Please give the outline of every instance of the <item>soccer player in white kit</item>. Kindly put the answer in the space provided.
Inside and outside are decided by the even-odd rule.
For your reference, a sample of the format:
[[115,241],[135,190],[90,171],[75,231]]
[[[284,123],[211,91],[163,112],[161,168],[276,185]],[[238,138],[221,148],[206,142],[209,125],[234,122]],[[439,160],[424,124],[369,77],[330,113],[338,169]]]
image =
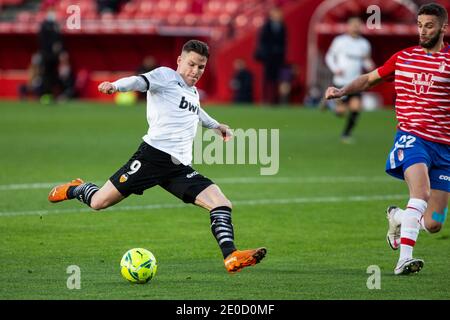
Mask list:
[[68,183],[54,187],[50,192],[48,198],[50,202],[58,202],[75,198],[96,210],[104,209],[118,203],[131,194],[143,194],[143,191],[152,187],[158,185],[187,203],[192,203],[210,211],[211,230],[223,254],[225,267],[229,273],[239,272],[242,268],[260,263],[266,253],[266,248],[243,250],[237,250],[234,244],[234,231],[231,217],[232,205],[216,184],[196,171],[191,167],[193,142],[199,122],[205,127],[213,129],[221,133],[226,142],[233,135],[227,125],[219,123],[208,115],[200,106],[199,95],[195,85],[204,73],[209,54],[209,48],[206,43],[196,40],[190,40],[185,43],[177,60],[177,71],[167,67],[161,67],[144,74],[120,79],[114,82],[102,82],[98,88],[101,93],[112,94],[116,92],[138,91],[147,92],[147,117],[149,129],[138,149],[128,162],[123,166],[100,188],[92,183],[86,183],[78,178]]
[[[334,38],[326,54],[325,59],[326,64],[333,74],[333,85],[340,88],[348,84],[365,70],[370,71],[374,68],[374,64],[371,58],[371,46],[368,40],[361,36],[361,30],[362,22],[359,17],[350,17],[347,22],[347,32]],[[361,93],[354,93],[343,97],[336,102],[336,115],[343,116],[348,109],[348,114],[347,121],[341,136],[342,143],[350,143],[352,140],[351,135],[356,123],[362,108]]]
[[409,190],[409,200],[404,210],[395,206],[388,207],[386,211],[389,226],[386,239],[390,247],[394,250],[400,249],[400,256],[394,271],[396,275],[415,273],[422,269],[425,261],[413,257],[413,252],[420,230],[435,233],[440,231],[447,217],[450,185],[450,44],[443,42],[448,26],[448,14],[445,8],[438,4],[431,3],[420,6],[417,16],[417,23],[419,34],[419,45],[402,50],[393,55],[384,65],[373,71],[357,78],[342,89],[329,87],[324,95],[328,100],[368,89],[383,80],[394,79],[396,94],[395,108],[397,121],[397,133],[394,139],[394,144],[387,158],[386,165],[386,172],[394,177],[405,180]]

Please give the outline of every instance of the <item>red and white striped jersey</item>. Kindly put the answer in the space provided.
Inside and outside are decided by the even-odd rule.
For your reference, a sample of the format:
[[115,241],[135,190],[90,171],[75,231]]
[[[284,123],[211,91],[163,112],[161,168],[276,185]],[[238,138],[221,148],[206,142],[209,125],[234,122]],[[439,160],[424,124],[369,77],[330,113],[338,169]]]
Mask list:
[[396,115],[398,123],[397,128],[416,135],[427,140],[450,145],[450,45],[446,43],[442,51],[432,54],[428,54],[419,46],[410,47],[394,54],[382,67],[378,68],[379,75],[384,79],[395,77],[396,103],[395,102]]

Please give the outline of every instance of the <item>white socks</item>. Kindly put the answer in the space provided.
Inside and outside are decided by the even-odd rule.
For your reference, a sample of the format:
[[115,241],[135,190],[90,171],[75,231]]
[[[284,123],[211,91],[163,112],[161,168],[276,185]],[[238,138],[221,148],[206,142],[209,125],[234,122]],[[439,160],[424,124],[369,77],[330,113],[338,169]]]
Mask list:
[[425,224],[425,220],[424,215],[422,215],[419,221],[420,226],[420,230],[423,230],[429,233],[429,231],[426,227]]
[[424,224],[422,217],[426,210],[428,204],[424,200],[415,198],[411,198],[408,203],[406,210],[399,210],[395,213],[394,218],[397,221],[401,223],[400,256],[399,260],[409,259],[412,258],[413,248],[416,242],[419,232],[421,225]]

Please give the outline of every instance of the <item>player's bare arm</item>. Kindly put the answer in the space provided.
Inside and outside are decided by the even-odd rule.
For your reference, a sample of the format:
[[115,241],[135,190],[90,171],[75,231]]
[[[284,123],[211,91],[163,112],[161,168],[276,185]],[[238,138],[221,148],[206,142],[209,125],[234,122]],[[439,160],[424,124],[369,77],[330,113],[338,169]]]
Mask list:
[[329,100],[329,99],[333,99],[340,98],[347,95],[357,93],[368,89],[374,86],[379,83],[383,79],[379,76],[377,69],[368,73],[362,75],[357,78],[346,86],[340,89],[333,87],[328,87],[325,93],[325,98]]

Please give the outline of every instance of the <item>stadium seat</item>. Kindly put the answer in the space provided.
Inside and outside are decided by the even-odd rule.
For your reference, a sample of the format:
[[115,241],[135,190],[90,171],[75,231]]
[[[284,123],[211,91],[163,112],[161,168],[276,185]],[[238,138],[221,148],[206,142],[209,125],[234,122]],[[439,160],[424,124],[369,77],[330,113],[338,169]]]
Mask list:
[[168,14],[174,9],[172,1],[168,0],[161,0],[157,2],[157,5],[156,5],[154,10],[156,11],[158,15],[163,16]]
[[183,14],[190,12],[189,8],[189,4],[187,0],[177,0],[174,5],[173,8],[175,12]]
[[0,0],[0,5],[5,6],[16,6],[21,4],[25,0]]
[[223,10],[223,2],[218,0],[209,0],[206,7],[206,12],[208,12],[212,14],[217,14]]
[[33,19],[34,18],[32,13],[28,11],[22,11],[18,13],[16,17],[16,21],[20,23],[30,23]]
[[138,3],[135,1],[129,1],[131,2],[127,2],[122,8],[121,12],[118,14],[123,13],[127,13],[134,14],[138,9]]
[[225,12],[231,15],[236,13],[237,12],[239,7],[242,3],[240,3],[237,1],[227,1],[225,5]]
[[198,19],[197,15],[190,13],[189,13],[184,16],[183,21],[185,26],[190,26],[188,27],[195,26],[197,23]]
[[153,11],[156,7],[156,3],[152,1],[143,1],[139,3],[139,11],[144,12],[148,12],[146,13]]
[[251,22],[253,27],[256,28],[261,28],[265,21],[265,16],[260,14],[259,14],[252,17],[252,21]]
[[230,24],[232,21],[232,16],[228,13],[223,13],[221,14],[220,14],[218,19],[219,25],[225,26]]

